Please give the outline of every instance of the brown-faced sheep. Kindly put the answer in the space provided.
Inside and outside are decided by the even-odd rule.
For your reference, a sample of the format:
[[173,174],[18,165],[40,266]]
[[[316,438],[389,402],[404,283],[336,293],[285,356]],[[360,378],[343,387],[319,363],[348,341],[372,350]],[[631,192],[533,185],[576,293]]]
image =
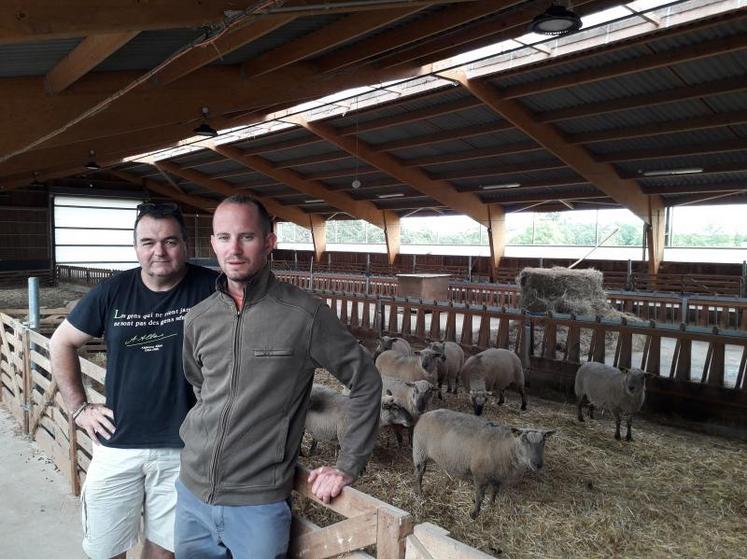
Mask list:
[[431,349],[425,349],[414,355],[404,355],[392,350],[385,351],[377,357],[375,364],[382,376],[387,376],[404,380],[411,381],[426,380],[435,386],[437,379],[437,374],[438,360],[442,361],[446,358],[443,354]]
[[407,340],[397,337],[383,336],[377,340],[377,346],[373,355],[374,361],[382,352],[390,350],[395,351],[403,355],[412,355],[415,353]]

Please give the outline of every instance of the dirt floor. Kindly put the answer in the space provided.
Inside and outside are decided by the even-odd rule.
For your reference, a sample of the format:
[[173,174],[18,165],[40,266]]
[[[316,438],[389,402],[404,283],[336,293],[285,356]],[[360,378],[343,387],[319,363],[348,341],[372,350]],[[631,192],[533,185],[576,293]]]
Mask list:
[[[68,302],[79,298],[88,291],[88,287],[67,284],[56,287],[40,287],[40,308],[60,308],[65,306]],[[7,309],[21,309],[28,308],[28,290],[26,286],[14,288],[0,288],[0,310]]]
[[[380,433],[378,445],[364,475],[354,487],[413,514],[416,523],[430,521],[450,531],[453,537],[490,554],[510,558],[706,557],[743,558],[747,544],[747,444],[670,428],[639,419],[633,421],[633,443],[615,441],[614,423],[609,416],[579,424],[573,405],[530,398],[528,411],[521,412],[519,394],[508,392],[506,405],[498,407],[493,400],[486,409],[486,418],[510,425],[559,429],[547,442],[544,472],[528,474],[516,484],[501,491],[494,506],[485,501],[480,516],[474,521],[468,517],[474,495],[471,483],[450,478],[431,463],[424,477],[424,503],[415,496],[411,448],[399,449],[389,433]],[[334,462],[335,448],[321,442],[314,457],[301,460],[309,467]],[[445,402],[433,401],[436,408],[444,405],[463,412],[472,412],[466,394],[448,395]],[[308,506],[307,514],[320,525],[329,523],[334,515]],[[317,381],[334,386],[338,382],[327,373],[319,373]]]

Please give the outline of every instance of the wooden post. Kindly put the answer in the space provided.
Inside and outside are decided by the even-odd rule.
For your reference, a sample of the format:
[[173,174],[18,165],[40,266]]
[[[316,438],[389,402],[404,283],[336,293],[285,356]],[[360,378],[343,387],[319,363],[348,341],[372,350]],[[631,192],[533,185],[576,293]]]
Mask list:
[[72,417],[72,413],[68,412],[68,430],[69,452],[69,462],[70,472],[69,470],[71,489],[73,495],[78,496],[80,495],[80,480],[78,476],[77,437],[77,432],[75,423]]
[[30,426],[30,420],[33,403],[32,392],[33,381],[31,372],[30,345],[29,329],[25,328],[21,331],[21,336],[23,355],[23,365],[22,369],[23,381],[23,429],[25,434],[29,434]]
[[377,534],[376,553],[377,559],[404,559],[406,550],[406,537],[413,532],[413,521],[412,516],[404,511],[391,507],[380,505],[377,511],[378,524],[377,525]]

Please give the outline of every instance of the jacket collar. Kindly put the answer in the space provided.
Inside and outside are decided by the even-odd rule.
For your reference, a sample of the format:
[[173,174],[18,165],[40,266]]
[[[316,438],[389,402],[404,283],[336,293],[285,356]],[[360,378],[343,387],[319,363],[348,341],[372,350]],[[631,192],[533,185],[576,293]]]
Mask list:
[[[271,271],[269,262],[253,276],[249,280],[244,290],[244,307],[254,304],[265,296],[274,281],[274,275]],[[222,299],[234,307],[235,303],[228,293],[227,288],[227,277],[222,271],[216,281],[216,291],[219,292]]]

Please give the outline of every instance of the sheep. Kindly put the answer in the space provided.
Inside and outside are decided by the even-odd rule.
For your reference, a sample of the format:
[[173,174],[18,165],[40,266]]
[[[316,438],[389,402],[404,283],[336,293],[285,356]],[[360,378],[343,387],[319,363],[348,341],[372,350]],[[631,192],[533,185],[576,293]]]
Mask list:
[[463,383],[471,398],[475,415],[481,415],[488,396],[497,390],[500,395],[498,405],[504,404],[505,399],[504,393],[506,388],[512,386],[520,393],[522,400],[521,410],[527,410],[527,404],[523,367],[520,359],[514,352],[504,349],[490,348],[467,359],[460,373]]
[[441,388],[445,381],[447,385],[447,393],[457,393],[458,376],[464,364],[465,358],[464,352],[459,344],[449,341],[445,342],[431,342],[427,347],[444,353],[445,357],[445,361],[439,363],[437,377],[437,387],[439,399],[443,399]]
[[632,441],[631,427],[632,423],[632,415],[640,410],[645,400],[645,391],[646,377],[651,375],[638,369],[630,369],[624,372],[614,367],[601,363],[589,362],[579,366],[575,381],[575,393],[577,397],[577,412],[579,421],[584,422],[582,407],[588,403],[589,409],[589,417],[593,419],[594,406],[609,410],[614,415],[616,423],[615,439],[620,440],[621,436],[620,432],[621,418],[625,416],[627,429],[626,441]]
[[[384,393],[392,395],[394,402],[402,407],[412,416],[413,426],[418,419],[426,410],[431,399],[433,388],[431,384],[427,381],[423,380],[412,382],[386,376],[382,377]],[[404,429],[398,425],[392,425],[398,444],[401,446],[403,442],[402,432]],[[410,442],[412,441],[412,427],[407,429]]]
[[413,459],[416,481],[416,490],[420,498],[423,498],[422,481],[428,460],[432,460],[451,476],[473,481],[475,490],[474,507],[469,514],[474,520],[479,514],[486,487],[491,489],[493,504],[500,485],[518,477],[527,470],[538,471],[544,466],[544,443],[554,430],[521,429],[499,425],[471,415],[442,408],[424,413],[415,426],[413,442]]
[[[311,436],[311,445],[307,454],[309,456],[315,451],[318,441],[333,442],[338,442],[343,439],[347,428],[349,397],[320,384],[314,384],[312,388],[305,423],[305,431]],[[390,390],[382,394],[379,428],[389,425],[396,425],[408,428],[415,424],[411,415],[404,407],[397,403]]]
[[425,349],[414,355],[403,355],[393,350],[389,350],[385,351],[378,356],[375,363],[382,376],[388,376],[404,380],[411,381],[426,380],[435,386],[437,380],[437,368],[439,360],[445,360],[445,355],[434,350],[430,349]]
[[381,353],[388,350],[392,350],[404,355],[413,355],[414,353],[411,346],[407,340],[397,337],[383,336],[377,340],[377,345],[373,357],[374,361]]

